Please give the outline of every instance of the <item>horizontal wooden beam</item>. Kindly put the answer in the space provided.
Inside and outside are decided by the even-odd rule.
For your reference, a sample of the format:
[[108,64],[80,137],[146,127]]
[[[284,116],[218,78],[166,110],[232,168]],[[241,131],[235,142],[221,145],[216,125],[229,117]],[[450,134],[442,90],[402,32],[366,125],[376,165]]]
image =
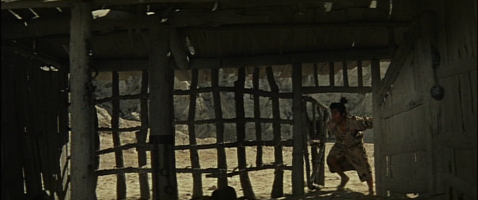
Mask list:
[[[123,5],[145,4],[158,3],[201,3],[224,2],[235,2],[245,4],[256,4],[258,3],[263,6],[278,5],[287,5],[291,4],[312,3],[335,2],[344,2],[344,1],[352,3],[359,1],[368,2],[371,0],[301,0],[287,1],[265,0],[252,1],[234,0],[94,0],[90,2],[95,6],[97,6],[104,7],[102,6]],[[1,2],[1,10],[10,9],[16,9],[39,8],[71,7],[73,1],[67,0],[57,0],[53,1],[49,0],[40,1],[32,0],[16,0],[18,1]]]
[[414,109],[414,108],[419,106],[422,105],[422,99],[420,95],[415,95],[400,102],[394,104],[388,109],[383,111],[382,116],[383,119],[387,119],[388,118],[407,111]]
[[476,139],[471,139],[473,138],[469,135],[475,134],[476,136],[476,132],[464,132],[466,133],[460,132],[453,132],[449,133],[441,133],[436,136],[438,144],[446,147],[460,149],[476,149],[478,145]]
[[426,180],[409,180],[397,179],[388,177],[384,177],[383,182],[384,187],[388,190],[393,192],[405,194],[410,193],[427,193],[428,191],[428,184]]
[[422,151],[426,151],[426,145],[424,144],[418,144],[410,143],[406,145],[391,145],[384,147],[381,155],[386,156],[391,156],[400,154],[404,154],[417,152]]
[[303,90],[303,94],[325,93],[371,93],[372,91],[372,87],[366,87],[368,86],[362,87],[356,87],[334,86],[321,86],[317,87],[303,87],[302,92]]
[[[250,66],[288,65],[294,63],[307,63],[326,62],[349,61],[379,59],[389,59],[388,48],[384,47],[385,48],[367,49],[360,49],[338,50],[323,51],[299,53],[280,54],[272,55],[249,56],[226,58],[190,58],[190,65],[189,69],[200,69],[223,68],[236,68]],[[142,59],[130,60],[126,59],[124,60],[93,60],[92,62],[99,71],[140,71],[148,69],[148,59]],[[170,67],[175,70],[180,70],[172,59]],[[369,92],[368,89],[364,89],[365,93]]]
[[[386,27],[409,26],[411,22],[388,22],[374,21],[352,22],[325,23],[305,24],[277,24],[263,25],[269,21],[269,16],[254,16],[240,15],[234,10],[223,10],[215,12],[205,12],[184,10],[168,16],[168,25],[172,27],[177,27],[179,34],[201,31],[224,31],[247,30],[273,30],[296,29],[312,29],[334,27],[344,27],[348,28],[359,27]],[[68,35],[70,30],[69,27],[70,17],[65,16],[53,19],[41,18],[28,21],[27,26],[21,21],[2,24],[2,39],[12,39],[26,37],[41,37],[51,35]],[[148,16],[131,16],[111,17],[107,16],[92,20],[91,28],[93,32],[108,33],[106,32],[136,29],[148,29],[150,23],[161,23],[161,19],[156,15]]]
[[470,199],[477,199],[477,186],[469,183],[461,179],[450,174],[445,174],[444,177],[444,181],[453,188],[461,192]]
[[[395,81],[400,71],[405,65],[410,64],[413,60],[413,56],[411,53],[414,46],[416,40],[419,36],[417,32],[409,30],[411,31],[411,35],[405,39],[396,51],[392,59],[384,77],[381,82],[380,88],[378,92],[378,99],[383,99],[386,95],[389,90],[390,90],[391,86]],[[379,104],[380,104],[384,101],[380,101]]]
[[475,70],[476,71],[478,67],[478,61],[477,57],[472,57],[474,58],[464,58],[458,59],[455,61],[450,62],[448,65],[438,66],[437,70],[439,79],[440,78],[445,78],[465,73],[469,73]]
[[45,54],[40,52],[35,52],[24,46],[19,44],[14,44],[14,45],[5,48],[9,48],[20,55],[30,59],[34,59],[38,60],[42,62],[46,65],[51,65],[59,69],[66,70],[70,69],[69,68],[69,62],[67,61],[62,61],[50,55]]

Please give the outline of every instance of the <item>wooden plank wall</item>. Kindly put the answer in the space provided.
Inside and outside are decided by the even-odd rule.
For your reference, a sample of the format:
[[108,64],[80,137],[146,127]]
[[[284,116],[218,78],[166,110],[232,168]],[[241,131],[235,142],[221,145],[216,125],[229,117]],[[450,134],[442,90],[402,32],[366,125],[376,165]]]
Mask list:
[[458,1],[444,0],[436,5],[437,13],[437,34],[436,45],[441,57],[441,62],[438,68],[438,76],[439,82],[445,89],[445,98],[435,106],[438,115],[437,122],[438,126],[436,138],[437,144],[437,151],[436,162],[443,167],[437,168],[438,174],[442,174],[437,182],[437,192],[443,192],[447,194],[442,199],[456,200],[461,199],[477,199],[477,156],[477,128],[476,124],[477,116],[477,27],[477,18],[476,1],[472,0]]
[[[383,147],[389,146],[384,152],[387,159],[383,186],[392,193],[404,194],[416,192],[425,197],[442,200],[477,199],[477,166],[476,155],[477,141],[476,112],[477,98],[477,70],[476,41],[477,27],[476,8],[476,1],[468,0],[459,2],[448,0],[443,0],[433,6],[434,12],[422,13],[417,21],[420,25],[420,36],[414,43],[414,51],[402,60],[403,63],[382,107],[383,129]],[[440,101],[433,99],[430,94],[430,89],[435,83],[432,65],[432,53],[434,48],[441,57],[437,71],[438,83],[445,89],[445,98]]]
[[[69,185],[68,172],[69,161],[68,143],[68,117],[66,113],[68,100],[66,97],[67,91],[66,73],[62,71],[45,71],[39,68],[43,63],[13,54],[8,54],[2,62],[2,86],[6,86],[2,90],[2,169],[10,169],[2,171],[9,172],[4,176],[10,189],[3,194],[1,198],[24,199],[31,195],[40,194],[45,190],[50,194],[49,199],[68,199],[67,192]],[[5,56],[2,51],[2,57]]]

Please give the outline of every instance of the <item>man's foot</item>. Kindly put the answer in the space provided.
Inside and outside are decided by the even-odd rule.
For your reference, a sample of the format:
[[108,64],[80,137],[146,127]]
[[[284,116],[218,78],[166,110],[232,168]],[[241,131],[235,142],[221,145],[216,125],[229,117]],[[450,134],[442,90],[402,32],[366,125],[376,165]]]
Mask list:
[[372,196],[375,195],[374,191],[373,190],[369,190],[368,196]]
[[343,176],[345,177],[341,177],[341,183],[337,186],[337,190],[341,191],[342,190],[343,190],[345,185],[348,183],[349,179],[349,177],[347,176]]

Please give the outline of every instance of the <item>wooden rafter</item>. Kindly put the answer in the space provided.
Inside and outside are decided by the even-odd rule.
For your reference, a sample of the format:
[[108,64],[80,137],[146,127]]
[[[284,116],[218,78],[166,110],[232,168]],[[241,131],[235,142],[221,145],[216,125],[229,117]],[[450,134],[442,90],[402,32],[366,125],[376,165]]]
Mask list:
[[[224,2],[234,2],[246,4],[257,4],[262,6],[279,5],[299,4],[304,3],[313,3],[336,2],[340,2],[351,3],[359,1],[366,2],[370,2],[370,0],[305,0],[283,1],[267,0],[253,1],[249,1],[245,3],[241,0],[95,0],[91,2],[93,6],[102,6],[125,5],[143,4],[154,3],[188,3],[195,2],[193,3]],[[41,1],[29,0],[18,0],[14,1],[8,1],[10,2],[2,1],[1,4],[1,10],[10,9],[42,8],[66,7],[70,7],[72,5],[72,1],[66,0],[45,0]]]
[[[202,13],[200,16],[184,12],[184,14],[176,14],[168,18],[168,25],[174,27],[178,27],[178,33],[187,33],[201,31],[224,31],[247,30],[254,30],[258,31],[265,30],[304,29],[314,29],[338,27],[406,27],[410,25],[410,22],[384,22],[376,21],[326,23],[304,24],[278,24],[272,25],[258,24],[269,22],[269,16],[243,16],[235,14],[232,10],[227,11]],[[64,35],[69,34],[69,17],[61,17],[54,19],[45,19],[41,18],[29,21],[27,27],[23,22],[13,23],[5,23],[2,27],[2,39],[11,39],[34,36],[39,37],[51,35]],[[138,29],[147,29],[150,23],[160,23],[161,19],[156,16],[142,16],[140,17],[129,17],[113,19],[105,18],[96,19],[92,21],[92,31],[104,33],[115,31]],[[200,27],[205,25],[223,26],[219,27]]]
[[[388,48],[346,50],[337,50],[286,54],[268,55],[243,57],[225,58],[190,58],[190,64],[189,69],[199,69],[222,68],[235,68],[249,66],[283,65],[295,63],[311,63],[324,62],[347,61],[378,59],[380,60],[389,59],[389,53]],[[132,60],[93,60],[92,62],[99,71],[112,71],[116,70],[121,71],[138,71],[147,69],[148,64],[148,60],[144,59]],[[171,64],[171,69],[178,69],[175,64]]]

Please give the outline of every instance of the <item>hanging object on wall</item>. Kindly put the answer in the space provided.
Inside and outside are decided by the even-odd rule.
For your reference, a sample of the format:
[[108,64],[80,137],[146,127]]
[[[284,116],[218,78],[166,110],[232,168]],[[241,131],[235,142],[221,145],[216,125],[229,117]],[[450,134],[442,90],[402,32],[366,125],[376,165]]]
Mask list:
[[440,63],[440,56],[437,50],[436,50],[433,45],[431,48],[432,52],[432,66],[433,70],[434,82],[435,82],[430,91],[432,97],[436,100],[442,100],[444,97],[445,92],[443,87],[438,83],[438,79],[436,70]]

